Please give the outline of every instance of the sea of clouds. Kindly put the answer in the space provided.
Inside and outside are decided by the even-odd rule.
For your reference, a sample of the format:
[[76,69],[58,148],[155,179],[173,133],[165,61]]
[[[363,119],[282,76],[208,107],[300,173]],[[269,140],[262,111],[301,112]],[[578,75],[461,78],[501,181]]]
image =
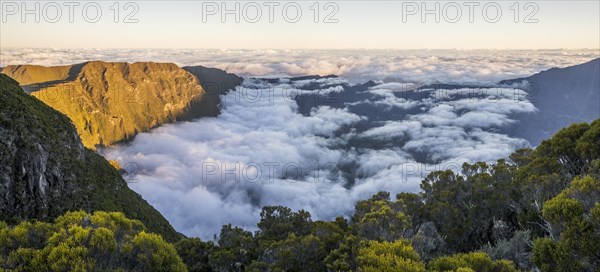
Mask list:
[[[133,165],[134,174],[129,177],[130,187],[139,193],[162,213],[177,230],[187,235],[210,239],[219,232],[222,225],[230,223],[253,231],[258,221],[261,207],[265,205],[282,205],[295,209],[306,209],[317,219],[329,220],[337,216],[351,216],[356,201],[367,198],[379,191],[400,192],[407,191],[416,192],[423,177],[433,170],[459,170],[462,162],[491,161],[507,156],[517,148],[530,146],[526,140],[511,137],[494,131],[513,122],[511,114],[537,111],[526,99],[514,100],[515,94],[525,98],[523,91],[512,89],[495,89],[477,97],[463,97],[469,90],[430,90],[419,101],[395,97],[402,102],[392,101],[386,93],[394,92],[393,86],[383,84],[366,90],[374,94],[373,99],[357,102],[375,105],[386,104],[389,111],[418,108],[420,113],[407,115],[402,119],[379,121],[370,128],[362,131],[353,129],[341,130],[362,122],[368,122],[371,117],[353,113],[350,107],[317,106],[307,115],[299,114],[297,102],[290,96],[312,92],[301,88],[311,82],[322,86],[326,93],[337,92],[346,81],[334,78],[292,83],[284,81],[277,83],[248,79],[235,91],[223,96],[221,116],[214,118],[202,118],[195,121],[164,125],[147,133],[140,133],[131,143],[99,151],[106,157],[117,160],[124,165]],[[390,147],[354,147],[347,144],[351,140],[382,142],[398,138],[404,139],[403,143]],[[356,179],[349,181],[340,170],[344,165],[354,167]],[[419,163],[413,154],[429,154],[431,163]]]
[[[132,142],[98,151],[107,158],[119,161],[131,173],[126,177],[130,186],[163,214],[177,230],[187,235],[210,239],[219,232],[222,225],[229,223],[252,230],[256,228],[262,205],[281,205],[309,211],[315,219],[328,220],[341,215],[350,216],[356,202],[383,190],[395,193],[406,191],[416,192],[423,177],[432,170],[459,169],[463,162],[490,161],[506,157],[516,149],[530,145],[526,140],[508,136],[501,131],[516,122],[513,115],[532,113],[537,110],[522,91],[499,86],[474,97],[470,88],[455,90],[424,90],[420,98],[397,95],[427,83],[440,82],[487,83],[530,75],[545,69],[579,64],[597,57],[597,50],[533,50],[513,51],[491,50],[468,51],[454,50],[340,50],[237,50],[53,49],[5,49],[0,50],[0,66],[18,64],[63,65],[95,60],[132,62],[139,61],[173,62],[183,66],[200,65],[219,68],[244,76],[245,80],[242,86],[222,97],[222,114],[218,117],[164,125],[149,132],[138,134]],[[314,90],[304,87],[317,85],[319,93],[345,95],[343,86],[375,80],[378,85],[367,88],[368,98],[336,106],[318,105],[305,114],[299,113],[299,105],[292,95],[307,94]],[[309,74],[337,74],[340,78],[314,79],[292,82],[284,80],[273,83],[251,77],[271,77],[296,76]],[[366,106],[378,108],[378,116],[361,113],[358,109]],[[353,145],[373,141],[373,146]],[[352,169],[349,179],[347,169]]]
[[51,65],[65,65],[94,60],[129,62],[147,61],[164,62],[173,62],[182,66],[200,65],[223,69],[241,76],[291,76],[315,74],[322,75],[334,74],[343,77],[352,82],[375,80],[395,82],[418,82],[422,83],[441,82],[495,82],[500,80],[528,76],[539,71],[555,67],[564,67],[582,63],[598,57],[598,49],[580,50],[398,50],[246,50],[222,49],[43,49],[1,48],[0,53],[0,66],[24,64]]

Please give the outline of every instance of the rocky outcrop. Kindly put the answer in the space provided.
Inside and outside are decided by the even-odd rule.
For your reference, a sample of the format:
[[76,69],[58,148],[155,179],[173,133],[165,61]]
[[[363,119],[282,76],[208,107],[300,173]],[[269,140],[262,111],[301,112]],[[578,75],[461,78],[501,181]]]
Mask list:
[[119,211],[131,218],[140,220],[153,232],[159,233],[171,241],[177,240],[180,236],[170,225],[164,217],[137,194],[128,188],[126,183],[117,171],[103,158],[83,145],[74,126],[66,116],[44,104],[36,98],[25,93],[14,80],[5,75],[0,74],[0,196],[0,220],[12,223],[25,219],[52,220],[68,211],[81,210],[90,212],[99,210],[108,211]]
[[[92,148],[99,146],[108,146],[118,142],[132,138],[134,135],[165,123],[207,116],[216,116],[218,112],[219,96],[211,95],[212,89],[207,93],[205,86],[213,86],[214,82],[230,88],[242,82],[237,76],[203,67],[194,67],[190,73],[174,64],[145,62],[141,63],[112,63],[96,61],[69,66],[47,67],[26,65],[6,67],[1,71],[19,81],[24,89],[48,105],[68,116],[73,122],[85,146]],[[205,80],[204,85],[199,79]]]
[[[220,105],[220,95],[223,95],[237,86],[241,85],[243,79],[234,74],[226,72],[222,70],[214,68],[210,68],[202,66],[191,66],[182,68],[194,75],[200,83],[205,91],[205,97],[200,105],[194,107],[182,118],[187,119],[194,118],[194,116],[201,115],[216,116],[220,113],[218,105]],[[195,113],[193,110],[203,110],[203,113]]]
[[243,80],[242,78],[232,73],[227,73],[226,71],[215,68],[211,68],[202,66],[188,66],[182,68],[195,76],[206,91],[207,94],[214,94],[223,95],[241,84]]

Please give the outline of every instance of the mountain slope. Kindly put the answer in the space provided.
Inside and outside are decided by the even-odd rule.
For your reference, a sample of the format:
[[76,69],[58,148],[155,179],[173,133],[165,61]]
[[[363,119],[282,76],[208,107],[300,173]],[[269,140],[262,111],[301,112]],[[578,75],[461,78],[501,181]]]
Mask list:
[[23,85],[37,84],[40,83],[58,81],[65,80],[69,77],[69,73],[72,67],[73,66],[60,66],[50,67],[34,65],[18,65],[16,66],[8,66],[2,69],[2,73],[9,75]]
[[205,91],[206,97],[203,102],[204,102],[205,107],[195,107],[190,111],[186,115],[184,118],[190,119],[199,114],[193,112],[194,109],[205,109],[209,112],[204,113],[204,115],[212,116],[216,116],[220,113],[219,108],[221,95],[225,95],[229,91],[242,83],[243,79],[234,74],[228,73],[222,70],[214,68],[210,68],[202,66],[190,66],[188,67],[183,67],[183,69],[194,75],[200,83]]
[[512,134],[528,139],[532,144],[537,145],[544,139],[548,138],[563,127],[573,123],[582,122],[590,122],[600,117],[600,58],[582,64],[564,68],[553,68],[533,75],[529,77],[503,81],[499,84],[512,85],[520,85],[525,84],[524,88],[528,93],[529,99],[539,111],[533,114],[516,116],[520,123],[513,127]]
[[94,61],[70,66],[46,67],[26,65],[5,67],[2,72],[14,78],[22,84],[24,89],[55,109],[67,115],[74,123],[85,146],[92,148],[98,145],[106,146],[131,138],[140,132],[146,131],[161,124],[206,116],[216,116],[218,112],[218,99],[209,99],[203,87],[195,76],[174,64],[164,63],[110,63],[98,61]]
[[74,127],[67,117],[49,107],[42,102],[24,92],[14,80],[0,73],[0,195],[0,220],[14,222],[24,219],[50,220],[71,210],[98,211],[121,211],[129,217],[142,221],[150,231],[162,234],[165,238],[171,241],[177,240],[180,236],[170,225],[163,216],[137,194],[128,188],[127,184],[115,169],[103,158],[83,146]]

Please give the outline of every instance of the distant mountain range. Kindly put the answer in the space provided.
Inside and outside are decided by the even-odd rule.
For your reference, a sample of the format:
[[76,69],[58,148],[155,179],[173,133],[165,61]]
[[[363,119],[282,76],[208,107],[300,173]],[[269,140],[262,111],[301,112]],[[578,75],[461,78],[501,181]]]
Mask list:
[[[378,122],[386,122],[404,120],[409,117],[424,113],[422,107],[410,106],[411,102],[420,103],[427,100],[442,102],[449,102],[466,99],[472,102],[487,95],[493,95],[497,89],[517,89],[526,91],[524,95],[509,91],[503,94],[515,102],[531,102],[538,110],[534,112],[512,112],[510,118],[515,122],[494,129],[499,132],[528,140],[534,146],[539,145],[543,139],[549,138],[560,129],[573,123],[582,122],[590,122],[600,117],[600,58],[579,65],[562,68],[553,68],[528,77],[501,81],[495,84],[467,85],[443,83],[410,87],[410,84],[385,94],[387,98],[383,99],[382,93],[377,91],[388,88],[385,84],[381,85],[371,81],[361,84],[351,85],[346,83],[318,85],[303,85],[302,89],[309,91],[296,97],[300,112],[307,116],[315,108],[325,105],[338,108],[348,108],[354,113],[368,118],[355,129],[363,130],[379,126]],[[283,79],[283,81],[302,82],[308,78],[325,80],[333,76],[324,77],[304,77]],[[402,142],[388,141],[383,148],[390,148],[389,144],[402,146]],[[340,87],[340,92],[323,92],[319,90]],[[397,107],[388,103],[390,101],[405,105]],[[363,141],[354,143],[360,145],[374,145]],[[270,82],[280,82],[282,79],[271,79]],[[508,105],[498,104],[494,107],[505,107]]]
[[28,65],[8,66],[0,71],[18,81],[25,90],[53,108],[65,114],[73,121],[85,146],[92,148],[98,146],[108,146],[121,141],[129,139],[139,133],[160,125],[178,120],[188,120],[205,116],[214,116],[218,115],[219,95],[241,83],[241,78],[217,69],[206,68],[201,66],[181,68],[174,64],[145,62],[135,63],[112,63],[97,61],[93,61],[74,65],[50,67]]

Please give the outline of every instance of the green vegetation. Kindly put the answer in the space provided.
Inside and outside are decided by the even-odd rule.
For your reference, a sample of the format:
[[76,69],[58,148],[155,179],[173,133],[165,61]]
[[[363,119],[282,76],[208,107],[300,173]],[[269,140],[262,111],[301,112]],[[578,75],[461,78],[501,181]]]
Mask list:
[[416,272],[425,271],[425,264],[419,260],[419,256],[414,250],[410,242],[403,240],[398,240],[394,242],[386,242],[370,241],[360,248],[357,257],[358,271],[368,272],[387,271],[397,271]]
[[0,223],[0,268],[11,270],[30,271],[186,271],[186,267],[178,255],[173,245],[165,242],[161,236],[153,233],[147,233],[144,226],[140,221],[127,219],[122,213],[97,212],[90,214],[83,212],[70,212],[57,218],[54,224],[36,221],[25,221],[13,227],[9,227],[4,223]]
[[445,256],[434,259],[429,262],[429,267],[430,271],[472,271],[491,272],[495,271],[500,272],[516,272],[517,270],[514,264],[510,261],[505,260],[493,261],[489,255],[481,252],[473,252],[469,253],[457,254],[449,256]]
[[170,225],[164,217],[136,193],[130,190],[118,171],[99,155],[83,146],[73,125],[67,117],[22,90],[16,81],[0,73],[0,183],[4,185],[0,187],[0,219],[10,224],[14,224],[26,219],[34,219],[49,221],[70,211],[84,210],[88,212],[99,211],[120,211],[130,218],[142,221],[150,231],[163,235],[168,241],[178,241],[181,236]]
[[562,191],[559,195],[545,202],[542,214],[548,221],[549,237],[542,237],[534,240],[533,261],[542,271],[598,271],[600,264],[600,180],[587,176],[572,181],[570,186]]

